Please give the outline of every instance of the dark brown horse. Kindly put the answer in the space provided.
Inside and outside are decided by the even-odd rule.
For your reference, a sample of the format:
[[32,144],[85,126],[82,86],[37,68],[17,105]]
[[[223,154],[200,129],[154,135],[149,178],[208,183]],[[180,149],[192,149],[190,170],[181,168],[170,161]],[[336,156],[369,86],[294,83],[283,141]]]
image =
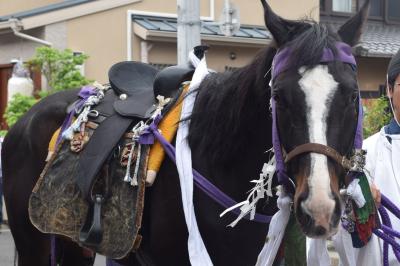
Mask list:
[[[250,180],[257,176],[266,158],[265,151],[271,147],[271,116],[269,111],[271,68],[277,49],[288,47],[294,52],[287,69],[275,78],[273,92],[277,105],[278,128],[284,149],[289,152],[296,146],[313,141],[331,146],[344,155],[351,149],[357,120],[357,106],[354,95],[358,92],[356,74],[350,66],[338,61],[321,64],[320,59],[325,48],[334,48],[336,42],[343,41],[352,46],[357,43],[368,10],[367,5],[336,33],[315,22],[309,21],[289,21],[278,17],[263,0],[265,23],[277,44],[271,45],[260,51],[249,65],[230,73],[216,73],[208,75],[200,86],[190,122],[189,141],[192,152],[194,167],[220,189],[237,201],[243,200],[251,187]],[[4,189],[10,225],[19,255],[19,265],[48,265],[49,237],[37,231],[30,223],[27,210],[29,195],[45,163],[48,143],[52,134],[61,124],[65,116],[67,106],[76,99],[76,90],[54,94],[36,104],[9,132],[4,141],[2,154],[4,177]],[[147,189],[142,232],[143,240],[139,252],[131,258],[131,263],[163,265],[189,265],[187,246],[187,231],[183,214],[177,170],[172,161],[166,159],[153,186]],[[335,232],[340,209],[338,198],[339,186],[344,177],[344,171],[333,161],[322,155],[306,154],[295,158],[288,165],[288,172],[296,184],[294,204],[298,220],[307,236],[325,237]],[[202,237],[212,260],[215,265],[253,265],[265,241],[267,225],[243,220],[234,228],[226,227],[235,217],[232,213],[220,219],[221,207],[202,192],[194,188],[194,202],[196,215]],[[275,209],[261,201],[257,210],[262,213],[272,213]],[[82,262],[72,262],[64,261],[63,265],[82,265]],[[314,227],[317,222],[327,226],[322,229]],[[75,246],[72,250],[81,251]]]

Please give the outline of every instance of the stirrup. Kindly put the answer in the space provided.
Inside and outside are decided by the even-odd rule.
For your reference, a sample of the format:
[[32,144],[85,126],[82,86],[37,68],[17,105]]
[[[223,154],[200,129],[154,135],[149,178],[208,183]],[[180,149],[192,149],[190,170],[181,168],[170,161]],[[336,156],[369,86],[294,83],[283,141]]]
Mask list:
[[94,202],[92,206],[90,206],[85,223],[82,227],[79,234],[79,242],[86,246],[95,247],[101,243],[102,239],[101,216],[101,206],[104,201],[104,197],[100,194],[96,194]]

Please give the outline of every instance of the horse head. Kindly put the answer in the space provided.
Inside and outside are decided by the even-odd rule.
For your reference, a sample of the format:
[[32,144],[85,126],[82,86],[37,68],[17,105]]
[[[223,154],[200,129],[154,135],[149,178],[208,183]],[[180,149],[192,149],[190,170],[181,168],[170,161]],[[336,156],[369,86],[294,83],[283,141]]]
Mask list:
[[[334,150],[342,156],[350,156],[353,149],[360,100],[355,63],[351,64],[348,60],[341,60],[341,53],[346,53],[355,62],[350,49],[359,41],[363,25],[366,19],[369,8],[369,0],[363,6],[361,10],[335,32],[323,25],[315,22],[286,20],[275,14],[265,0],[262,0],[265,15],[265,23],[275,40],[277,48],[277,53],[272,71],[271,91],[276,111],[277,129],[283,151],[289,155],[296,148],[308,143],[321,144]],[[341,214],[341,206],[339,190],[345,181],[346,171],[340,163],[325,154],[308,149],[304,152],[300,152],[286,163],[286,173],[292,178],[296,188],[294,194],[294,209],[296,217],[306,235],[310,237],[328,237],[334,234],[337,230]],[[323,60],[327,53],[331,53],[332,60]],[[283,58],[286,60],[282,67],[282,62],[276,62]]]

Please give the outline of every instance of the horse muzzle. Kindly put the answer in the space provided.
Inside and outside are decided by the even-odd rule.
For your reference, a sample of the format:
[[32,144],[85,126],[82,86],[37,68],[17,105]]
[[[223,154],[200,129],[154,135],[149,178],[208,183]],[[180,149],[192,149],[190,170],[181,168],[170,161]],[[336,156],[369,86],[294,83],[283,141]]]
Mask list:
[[337,231],[341,215],[341,203],[339,198],[336,194],[331,197],[318,199],[318,196],[314,196],[317,198],[310,198],[307,192],[303,192],[295,201],[295,215],[303,231],[308,237],[317,238],[326,238],[334,235]]

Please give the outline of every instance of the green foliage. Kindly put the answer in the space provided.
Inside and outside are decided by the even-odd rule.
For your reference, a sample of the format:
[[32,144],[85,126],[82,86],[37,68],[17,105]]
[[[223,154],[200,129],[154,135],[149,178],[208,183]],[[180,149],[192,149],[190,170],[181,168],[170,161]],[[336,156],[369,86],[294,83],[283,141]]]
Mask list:
[[14,95],[12,99],[9,103],[6,109],[4,116],[6,120],[7,123],[10,127],[16,123],[20,117],[26,113],[38,100],[31,96],[25,96],[18,93]]
[[36,98],[43,98],[55,92],[67,89],[78,88],[88,84],[91,81],[82,76],[76,66],[82,65],[88,58],[88,56],[83,54],[78,55],[74,55],[72,51],[68,49],[62,51],[52,48],[43,46],[36,49],[36,55],[26,64],[34,69],[39,69],[46,78],[51,90],[43,90],[34,96],[24,96],[20,94],[15,95],[8,104],[4,116],[7,122],[10,127],[35,104],[39,100]]
[[390,122],[392,115],[388,108],[390,108],[388,102],[387,97],[382,97],[375,100],[371,100],[366,106],[366,110],[364,120],[364,139],[374,134],[379,131],[382,127]]
[[57,91],[74,88],[78,88],[91,82],[80,74],[79,70],[77,68],[78,65],[82,65],[88,57],[88,56],[84,54],[74,55],[72,51],[68,49],[61,51],[54,48],[42,46],[36,49],[36,55],[27,63],[35,68],[40,69],[42,73],[46,78],[51,90]]

